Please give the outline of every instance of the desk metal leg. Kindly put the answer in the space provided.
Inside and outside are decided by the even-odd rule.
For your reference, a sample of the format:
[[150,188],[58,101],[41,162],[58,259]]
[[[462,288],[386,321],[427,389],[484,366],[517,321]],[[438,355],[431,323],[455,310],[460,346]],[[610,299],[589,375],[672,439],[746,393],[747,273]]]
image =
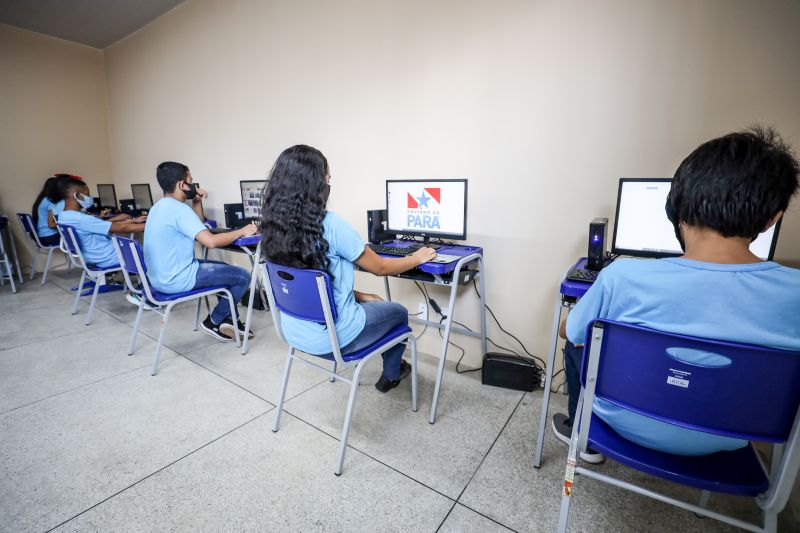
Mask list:
[[543,393],[539,426],[535,450],[534,463],[534,468],[539,468],[541,464],[541,459],[544,437],[547,425],[550,392],[554,369],[558,342],[560,322],[563,309],[560,294],[556,297],[551,334],[551,348],[546,368],[544,389]]
[[20,284],[24,284],[22,270],[20,266],[18,254],[16,249],[15,240],[13,233],[13,231],[9,225],[7,228],[9,236],[9,241],[12,253],[15,263]]
[[256,289],[258,284],[257,283],[259,268],[258,264],[254,262],[253,266],[251,270],[250,288],[245,325],[244,337],[242,343],[242,355],[246,354],[248,350],[249,334],[251,324],[253,307]]
[[486,328],[485,305],[484,266],[482,256],[468,256],[460,260],[453,273],[450,297],[447,310],[448,314],[444,324],[444,331],[435,387],[429,420],[430,425],[434,423],[438,404],[438,400],[441,388],[447,352],[449,345],[449,339],[453,317],[455,310],[455,304],[458,288],[458,280],[463,266],[468,263],[474,260],[478,260],[479,268],[481,303],[481,334],[482,348],[486,354]]
[[391,301],[391,296],[388,276],[384,276],[384,283],[385,289],[386,301]]

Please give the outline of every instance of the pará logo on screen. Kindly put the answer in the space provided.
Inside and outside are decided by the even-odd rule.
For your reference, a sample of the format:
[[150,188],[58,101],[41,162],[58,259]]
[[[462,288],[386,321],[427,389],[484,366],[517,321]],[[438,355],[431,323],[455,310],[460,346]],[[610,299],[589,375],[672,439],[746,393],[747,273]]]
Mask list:
[[409,229],[440,229],[439,215],[439,211],[441,203],[441,188],[437,188],[430,187],[421,189],[421,194],[415,196],[407,192],[407,225]]

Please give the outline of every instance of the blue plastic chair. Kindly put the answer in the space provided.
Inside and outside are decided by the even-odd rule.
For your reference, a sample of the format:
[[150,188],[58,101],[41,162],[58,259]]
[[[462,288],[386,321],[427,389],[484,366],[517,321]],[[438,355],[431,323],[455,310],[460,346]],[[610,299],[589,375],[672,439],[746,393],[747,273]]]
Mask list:
[[[81,251],[78,238],[73,227],[68,225],[61,224],[57,224],[57,228],[61,237],[61,241],[66,247],[70,255],[74,257],[83,270],[79,284],[78,284],[71,314],[76,315],[82,292],[83,287],[86,280],[90,281],[94,283],[85,325],[90,325],[91,323],[98,293],[105,284],[105,275],[109,273],[118,272],[121,268],[118,264],[111,267],[101,267],[88,263],[85,259]],[[121,285],[118,290],[122,289]]]
[[[46,254],[46,260],[42,278],[41,285],[45,285],[47,274],[50,268],[53,253],[57,250],[61,249],[61,245],[56,245],[46,246],[42,244],[38,236],[32,215],[27,213],[16,213],[23,232],[34,247],[35,250],[31,267],[30,278],[32,281],[37,271],[37,266],[40,256]],[[69,269],[73,263],[65,252],[66,258],[66,265]]]
[[[800,463],[800,352],[684,336],[607,320],[596,320],[588,325],[581,376],[582,386],[577,411],[579,420],[574,426],[567,460],[558,531],[566,531],[575,472],[750,531],[776,531],[778,513],[786,506]],[[591,412],[594,398],[600,398],[619,406],[663,422],[712,434],[747,440],[774,443],[770,471],[766,470],[751,442],[745,448],[702,456],[673,455],[640,446],[622,437]],[[587,445],[610,458],[639,471],[701,490],[698,504],[685,502],[577,465],[578,451],[585,451]],[[706,506],[711,491],[753,497],[763,513],[763,527],[709,510]]]
[[[283,314],[296,318],[326,325],[333,353],[314,356],[334,363],[332,370],[307,360],[295,354],[296,348],[290,345],[272,432],[277,432],[293,361],[298,360],[327,374],[332,381],[341,380],[350,384],[350,393],[343,426],[338,456],[334,471],[337,476],[341,474],[358,387],[360,373],[369,360],[399,343],[407,342],[411,345],[412,411],[417,412],[417,383],[416,340],[409,326],[397,326],[373,344],[359,351],[342,355],[335,328],[337,313],[328,273],[318,270],[293,268],[267,262],[262,264],[269,288],[267,294],[274,324],[281,338],[286,341],[281,328],[280,319]],[[351,380],[336,374],[337,368],[356,367]]]
[[[113,235],[112,239],[117,253],[128,290],[138,296],[139,306],[131,338],[128,354],[133,355],[146,300],[164,309],[151,308],[152,311],[163,317],[151,371],[151,375],[155,376],[157,372],[165,333],[173,307],[180,303],[192,300],[197,300],[194,330],[198,330],[200,305],[201,299],[211,295],[218,295],[227,298],[230,306],[233,323],[237,324],[236,304],[230,291],[230,286],[219,285],[177,293],[162,293],[151,287],[146,275],[147,271],[141,247],[136,240]],[[240,342],[239,329],[234,327],[235,343],[238,347]],[[135,285],[131,279],[130,274],[136,275],[140,285]]]

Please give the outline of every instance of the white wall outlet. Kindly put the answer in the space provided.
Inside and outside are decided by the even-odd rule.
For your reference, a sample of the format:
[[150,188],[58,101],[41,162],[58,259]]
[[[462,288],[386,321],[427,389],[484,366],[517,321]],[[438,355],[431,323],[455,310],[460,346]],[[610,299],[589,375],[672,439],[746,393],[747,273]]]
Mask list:
[[428,307],[426,303],[419,303],[418,312],[420,316],[424,316],[427,320],[428,316]]

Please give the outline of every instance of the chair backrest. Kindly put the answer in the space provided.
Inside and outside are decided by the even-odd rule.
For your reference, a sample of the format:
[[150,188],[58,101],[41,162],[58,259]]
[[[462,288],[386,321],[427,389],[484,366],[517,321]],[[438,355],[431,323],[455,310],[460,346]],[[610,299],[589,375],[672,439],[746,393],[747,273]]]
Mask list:
[[266,262],[266,270],[276,305],[281,312],[293,317],[322,324],[326,324],[326,318],[318,284],[318,278],[322,278],[324,282],[333,321],[338,317],[331,287],[330,277],[328,273],[320,270],[302,269]]
[[65,224],[57,224],[57,227],[60,231],[62,239],[66,246],[69,253],[76,257],[82,257],[82,256],[78,240],[73,227]]
[[[128,289],[137,294],[143,294],[152,301],[155,301],[152,294],[146,274],[147,270],[141,246],[137,240],[114,235],[112,239],[118,258]],[[141,288],[137,287],[130,278],[131,273],[136,275],[141,283]]]
[[37,247],[42,248],[43,246],[40,241],[32,215],[28,213],[17,213],[18,220],[24,232],[27,236]]
[[595,396],[652,418],[683,427],[720,435],[756,441],[783,442],[788,441],[800,403],[800,352],[729,342],[712,340],[658,331],[643,327],[600,319],[589,324],[580,381],[586,385],[593,342],[601,341],[595,386]]

